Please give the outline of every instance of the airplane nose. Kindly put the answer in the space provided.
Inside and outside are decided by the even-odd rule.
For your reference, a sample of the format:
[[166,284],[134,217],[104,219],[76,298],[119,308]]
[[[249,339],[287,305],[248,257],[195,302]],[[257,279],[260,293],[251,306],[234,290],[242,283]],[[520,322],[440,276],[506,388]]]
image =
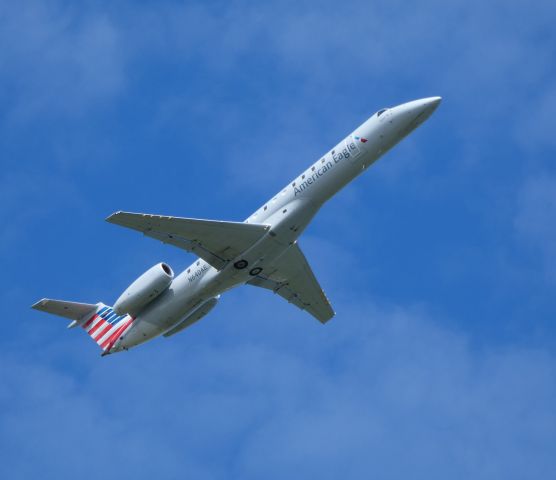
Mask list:
[[427,120],[436,109],[443,98],[435,96],[407,102],[394,108],[399,114],[400,124],[400,134],[405,136]]
[[438,96],[421,99],[405,104],[408,112],[414,117],[414,120],[421,119],[423,120],[429,117],[436,109],[441,102],[442,98]]
[[434,96],[436,97],[432,97],[426,98],[422,100],[423,104],[423,108],[429,113],[429,115],[433,113],[441,102],[442,98],[439,96]]

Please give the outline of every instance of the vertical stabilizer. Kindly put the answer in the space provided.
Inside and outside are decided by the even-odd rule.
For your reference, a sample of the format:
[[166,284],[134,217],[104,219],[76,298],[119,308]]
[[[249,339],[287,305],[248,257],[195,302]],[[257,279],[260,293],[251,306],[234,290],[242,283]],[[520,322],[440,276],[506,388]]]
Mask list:
[[119,315],[115,313],[112,307],[99,303],[98,309],[82,323],[82,327],[95,342],[100,346],[104,353],[108,353],[120,336],[124,334],[133,322],[133,318],[129,315]]

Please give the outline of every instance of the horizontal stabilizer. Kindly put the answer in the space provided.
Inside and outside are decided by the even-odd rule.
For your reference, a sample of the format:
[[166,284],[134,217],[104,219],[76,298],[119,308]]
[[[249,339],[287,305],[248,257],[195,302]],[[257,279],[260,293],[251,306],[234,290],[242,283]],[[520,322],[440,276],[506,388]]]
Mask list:
[[43,299],[32,305],[32,308],[41,311],[73,320],[81,320],[87,315],[94,312],[98,306],[97,304],[91,304],[74,302],[48,299]]
[[103,351],[103,355],[109,354],[115,344],[132,326],[134,319],[129,315],[118,315],[113,308],[102,303],[92,304],[47,299],[43,299],[31,306],[34,309],[63,317],[73,320],[67,327],[72,328],[80,325],[92,339],[100,346]]
[[238,222],[218,221],[144,214],[119,211],[109,216],[106,220],[111,223],[133,229],[141,232],[145,235],[178,247],[195,254],[220,271],[229,262],[248,249],[263,237],[270,227],[267,225]]

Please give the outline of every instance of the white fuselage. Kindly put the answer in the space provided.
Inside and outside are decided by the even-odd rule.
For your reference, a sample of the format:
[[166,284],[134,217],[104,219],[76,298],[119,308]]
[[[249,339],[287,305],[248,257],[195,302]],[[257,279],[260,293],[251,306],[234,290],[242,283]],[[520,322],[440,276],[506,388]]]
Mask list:
[[[178,276],[174,280],[169,288],[157,298],[134,320],[133,325],[113,347],[113,352],[133,347],[171,330],[206,302],[230,289],[247,282],[253,274],[253,269],[264,272],[265,267],[278,258],[295,242],[324,203],[430,116],[440,102],[440,97],[431,97],[406,103],[383,111],[377,112],[329,151],[249,217],[245,222],[269,225],[268,233],[239,257],[225,266],[222,270],[217,270],[201,259],[197,260]],[[248,268],[237,269],[234,264],[241,260],[247,262]]]

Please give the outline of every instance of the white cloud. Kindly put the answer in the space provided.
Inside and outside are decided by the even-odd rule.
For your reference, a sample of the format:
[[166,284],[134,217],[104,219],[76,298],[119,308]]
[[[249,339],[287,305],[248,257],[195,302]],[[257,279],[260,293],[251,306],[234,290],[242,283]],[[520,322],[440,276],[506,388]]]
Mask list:
[[[399,308],[380,308],[367,301],[341,305],[342,315],[324,328],[302,315],[288,315],[290,306],[284,303],[272,314],[262,309],[262,303],[242,304],[241,318],[234,318],[238,308],[233,299],[210,319],[169,341],[161,340],[130,353],[102,359],[90,357],[78,369],[61,369],[44,357],[40,350],[27,359],[3,351],[1,396],[2,448],[7,459],[0,468],[1,475],[13,478],[27,477],[37,469],[63,476],[80,472],[81,478],[134,476],[142,479],[152,475],[259,478],[325,478],[375,476],[382,478],[515,478],[547,476],[556,468],[554,450],[556,427],[554,357],[546,351],[508,347],[502,350],[477,350],[462,333],[447,330],[422,312]],[[107,471],[102,462],[88,462],[95,447],[112,446],[118,450],[118,458]],[[65,344],[81,341],[75,337],[58,342],[56,359],[66,351],[65,366],[76,354],[83,363],[83,352]]]
[[541,253],[545,272],[551,280],[556,281],[556,177],[546,174],[529,178],[522,187],[518,198],[517,211],[514,222],[518,234]]
[[25,121],[44,113],[78,116],[98,102],[104,101],[120,91],[125,82],[124,69],[125,58],[116,26],[106,15],[92,12],[86,8],[75,8],[55,2],[48,3],[31,0],[17,3],[3,2],[0,6],[0,43],[4,46],[0,51],[0,84],[4,90],[5,102],[9,107],[10,120]]
[[[445,133],[462,140],[453,150],[458,153],[444,160],[452,166],[449,172],[487,168],[479,162],[485,146],[500,141],[501,131],[509,144],[519,141],[524,120],[532,125],[527,131],[538,130],[537,116],[531,116],[530,93],[550,90],[552,57],[551,43],[538,39],[549,34],[553,8],[552,2],[539,2],[533,11],[527,2],[449,3],[431,0],[412,5],[399,1],[385,5],[375,2],[356,1],[343,5],[340,13],[335,2],[321,2],[317,10],[311,2],[290,2],[286,4],[235,2],[215,8],[207,4],[189,5],[166,4],[162,7],[141,7],[119,22],[125,33],[129,52],[146,52],[153,58],[214,79],[223,74],[245,85],[252,97],[237,102],[232,98],[221,99],[215,91],[205,95],[185,95],[179,106],[167,107],[174,100],[175,92],[161,102],[165,122],[177,124],[187,112],[202,110],[207,113],[207,123],[220,127],[232,142],[228,160],[231,172],[239,172],[235,181],[241,185],[246,172],[258,179],[267,180],[279,175],[278,162],[311,161],[302,159],[313,151],[304,143],[336,141],[380,106],[409,100],[418,96],[438,94],[446,97],[442,110]],[[295,83],[296,89],[276,92],[268,78],[268,71],[288,85]],[[240,137],[253,144],[255,152],[234,152],[233,140]],[[241,114],[246,105],[249,112],[260,120]],[[469,149],[467,160],[457,149]],[[299,156],[288,158],[286,152],[292,150]],[[550,135],[546,132],[539,141],[547,142]],[[279,151],[277,158],[271,157],[270,151]],[[533,134],[530,141],[534,142],[539,134]],[[414,156],[419,159],[421,153],[416,149]],[[397,178],[397,172],[385,171]]]
[[[553,120],[556,114],[556,84],[552,84],[546,88],[539,91],[535,92],[535,99],[527,103],[528,114],[521,117],[516,128],[518,138],[520,142],[520,146],[527,152],[532,152],[538,155],[538,153],[547,150],[553,155],[556,148],[556,136],[554,135]],[[533,156],[532,161],[537,164],[540,162]]]
[[78,208],[83,205],[83,198],[73,182],[69,181],[65,176],[35,171],[14,173],[8,171],[0,179],[0,220],[4,226],[0,234],[0,246],[6,249],[13,248],[17,241],[24,237],[33,238],[38,242],[44,233],[38,232],[39,225],[45,226],[40,220],[49,214],[56,210],[59,219],[67,216],[67,212],[60,208],[64,205],[71,203],[73,207]]

